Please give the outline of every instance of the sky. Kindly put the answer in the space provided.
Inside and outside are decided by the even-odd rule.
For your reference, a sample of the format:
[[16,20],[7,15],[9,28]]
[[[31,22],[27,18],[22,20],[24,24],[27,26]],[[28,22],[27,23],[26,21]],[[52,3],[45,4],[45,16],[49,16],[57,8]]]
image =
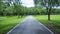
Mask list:
[[30,7],[34,7],[34,3],[33,0],[21,0],[23,6]]
[[[34,0],[21,0],[23,6],[30,7],[34,7]],[[60,6],[58,7],[54,7],[56,8],[60,8]]]

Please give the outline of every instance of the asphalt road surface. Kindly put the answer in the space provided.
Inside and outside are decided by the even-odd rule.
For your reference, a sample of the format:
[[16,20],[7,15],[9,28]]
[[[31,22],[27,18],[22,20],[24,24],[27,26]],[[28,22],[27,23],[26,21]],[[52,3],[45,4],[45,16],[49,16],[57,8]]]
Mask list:
[[51,31],[45,26],[32,17],[33,16],[29,16],[27,17],[20,23],[7,33],[8,34],[55,34]]

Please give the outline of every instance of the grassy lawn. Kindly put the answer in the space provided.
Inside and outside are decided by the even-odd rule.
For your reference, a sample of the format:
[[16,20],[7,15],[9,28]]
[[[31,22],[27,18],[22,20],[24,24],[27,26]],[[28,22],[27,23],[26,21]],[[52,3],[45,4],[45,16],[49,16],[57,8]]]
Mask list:
[[11,17],[7,16],[0,16],[0,34],[5,34],[16,25],[24,18],[25,18],[25,16],[20,18],[19,18],[16,16],[9,16]]
[[60,34],[60,15],[51,15],[51,20],[49,22],[47,19],[47,15],[38,15],[33,17],[35,17],[35,18],[46,26],[56,34]]

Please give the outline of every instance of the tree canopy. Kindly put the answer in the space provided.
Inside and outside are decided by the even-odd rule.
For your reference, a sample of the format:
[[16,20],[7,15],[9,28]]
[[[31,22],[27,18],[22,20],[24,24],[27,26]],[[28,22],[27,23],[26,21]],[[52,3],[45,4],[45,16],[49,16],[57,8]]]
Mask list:
[[50,20],[50,16],[52,9],[52,7],[55,7],[60,6],[60,0],[34,0],[35,7],[36,6],[41,6],[46,7],[47,12],[48,16],[48,20]]

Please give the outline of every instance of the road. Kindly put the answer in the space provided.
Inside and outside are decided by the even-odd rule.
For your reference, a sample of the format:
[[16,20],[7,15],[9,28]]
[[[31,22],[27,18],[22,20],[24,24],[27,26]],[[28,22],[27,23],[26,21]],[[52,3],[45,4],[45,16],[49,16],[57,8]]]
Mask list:
[[31,16],[26,17],[21,23],[20,23],[7,33],[8,34],[55,34],[51,31],[45,26],[41,23],[39,22]]

